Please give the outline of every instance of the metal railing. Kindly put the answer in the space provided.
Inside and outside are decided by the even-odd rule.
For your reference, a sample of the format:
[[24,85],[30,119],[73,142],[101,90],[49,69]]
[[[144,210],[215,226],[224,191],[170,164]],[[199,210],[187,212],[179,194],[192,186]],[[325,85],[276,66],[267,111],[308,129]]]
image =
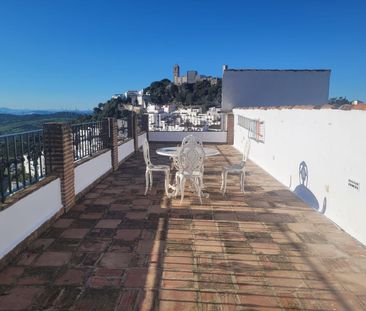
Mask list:
[[184,116],[174,117],[170,116],[166,117],[154,116],[154,121],[150,116],[149,121],[149,131],[191,131],[195,132],[208,131],[222,131],[221,126],[221,117],[212,117],[197,115],[199,116]]
[[[11,194],[28,186],[37,182],[47,175],[46,169],[43,130],[38,130],[21,133],[0,136],[0,196],[1,202],[5,202],[5,198]],[[50,170],[51,165],[47,162],[48,170]]]
[[129,133],[129,124],[130,120],[127,118],[119,118],[121,119],[117,119],[117,137],[118,141],[122,141],[122,142],[126,140],[130,137],[131,137],[132,133]]
[[[92,122],[77,124],[72,124],[71,127],[72,133],[73,149],[74,161],[77,161],[86,157],[91,156],[95,153],[105,148],[105,144],[102,137],[103,125],[103,121],[95,121],[97,122]],[[107,135],[109,134],[105,133]]]

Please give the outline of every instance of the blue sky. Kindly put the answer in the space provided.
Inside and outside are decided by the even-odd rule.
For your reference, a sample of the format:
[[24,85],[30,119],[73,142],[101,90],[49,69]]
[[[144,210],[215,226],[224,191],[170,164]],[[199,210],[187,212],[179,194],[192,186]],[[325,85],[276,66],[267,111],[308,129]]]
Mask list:
[[114,94],[130,89],[141,89],[153,81],[171,77],[173,64],[179,63],[183,72],[192,68],[203,74],[221,76],[222,65],[227,64],[232,68],[286,69],[290,68],[301,69],[326,68],[332,70],[330,96],[346,96],[350,99],[366,100],[366,1],[308,0],[304,1],[286,0],[227,1],[203,0],[168,1],[54,0],[0,0],[0,107],[42,109],[46,108],[89,109],[108,99]]

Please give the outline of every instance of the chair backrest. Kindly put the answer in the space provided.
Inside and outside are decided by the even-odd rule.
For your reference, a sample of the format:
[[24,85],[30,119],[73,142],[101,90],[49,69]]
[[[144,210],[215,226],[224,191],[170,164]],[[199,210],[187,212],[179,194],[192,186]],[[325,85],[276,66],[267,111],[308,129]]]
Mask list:
[[145,139],[143,145],[143,153],[146,166],[151,166],[152,164],[150,158],[150,153],[149,144],[147,139]]
[[197,137],[193,135],[189,135],[185,137],[184,137],[182,141],[182,147],[187,144],[195,144],[199,145],[203,147],[203,145],[202,140]]
[[189,138],[184,141],[184,145],[182,142],[182,147],[178,151],[178,155],[177,159],[178,165],[178,170],[186,175],[193,175],[194,172],[202,172],[205,155],[203,147],[196,139]]

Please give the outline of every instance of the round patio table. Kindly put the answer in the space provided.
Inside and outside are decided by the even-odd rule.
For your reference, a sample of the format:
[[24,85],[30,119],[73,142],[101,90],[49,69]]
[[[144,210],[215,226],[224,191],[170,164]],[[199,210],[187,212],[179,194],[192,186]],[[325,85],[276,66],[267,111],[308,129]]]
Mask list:
[[[176,157],[177,157],[177,149],[180,147],[163,147],[165,148],[160,148],[156,150],[156,153],[163,156]],[[204,147],[205,156],[208,157],[213,156],[221,154],[220,153],[217,149],[209,148]]]
[[[171,146],[173,147],[166,147],[157,149],[156,152],[158,155],[167,156],[173,158],[173,164],[176,169],[178,169],[177,166],[176,159],[178,155],[177,150],[177,149],[181,147],[177,147]],[[221,153],[216,149],[203,147],[206,158],[207,157],[218,155]],[[173,193],[168,196],[170,197],[174,197],[176,196],[178,192],[177,193],[178,188],[177,188],[176,184],[169,184],[169,188],[173,190]],[[203,195],[207,198],[209,197],[208,193],[203,193]],[[204,184],[203,183],[202,187],[204,190],[206,188]]]

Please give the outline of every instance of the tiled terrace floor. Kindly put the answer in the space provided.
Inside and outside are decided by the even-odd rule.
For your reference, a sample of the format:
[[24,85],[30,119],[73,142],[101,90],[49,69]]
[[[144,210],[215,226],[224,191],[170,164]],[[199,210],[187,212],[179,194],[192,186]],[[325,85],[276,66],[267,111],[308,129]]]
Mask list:
[[[174,310],[366,310],[366,249],[349,236],[341,231],[324,216],[310,209],[269,175],[253,164],[249,162],[245,196],[239,192],[238,180],[233,177],[226,199],[219,193],[220,169],[223,164],[238,161],[241,157],[231,146],[218,145],[221,155],[207,159],[205,183],[210,196],[201,206],[193,194],[188,192],[184,204],[180,205],[178,199],[169,200],[163,194],[162,177],[157,178],[153,190],[144,197],[144,166],[141,154],[130,159],[87,194],[85,198],[57,222],[0,274],[0,310]],[[156,162],[168,162],[168,158],[158,158],[152,150]]]

